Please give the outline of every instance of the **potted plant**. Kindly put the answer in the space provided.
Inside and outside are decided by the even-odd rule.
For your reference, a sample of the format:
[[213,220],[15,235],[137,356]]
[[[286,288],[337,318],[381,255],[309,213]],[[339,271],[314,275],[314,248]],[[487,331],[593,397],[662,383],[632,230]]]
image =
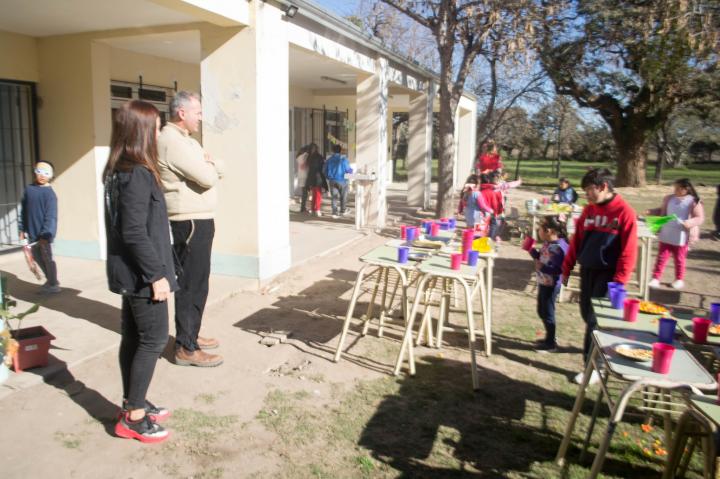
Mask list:
[[[0,280],[0,356],[2,360],[0,367],[0,383],[7,378],[7,368],[11,363],[17,372],[30,368],[47,365],[50,341],[56,338],[41,326],[25,328],[19,328],[20,323],[23,318],[36,312],[39,308],[39,304],[34,304],[24,312],[15,315],[11,310],[17,305],[15,301],[9,299],[5,285],[5,279]],[[14,328],[11,321],[15,322]]]

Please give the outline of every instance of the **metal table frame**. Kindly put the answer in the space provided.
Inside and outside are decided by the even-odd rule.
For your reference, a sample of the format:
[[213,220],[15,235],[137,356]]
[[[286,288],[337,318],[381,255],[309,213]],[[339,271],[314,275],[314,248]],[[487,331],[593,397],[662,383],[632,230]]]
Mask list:
[[[475,267],[464,265],[457,271],[450,269],[450,258],[439,255],[432,257],[421,264],[418,269],[422,275],[419,281],[412,307],[409,314],[401,347],[395,367],[395,374],[399,375],[406,351],[408,355],[409,369],[411,375],[415,375],[415,365],[412,338],[413,326],[421,301],[422,296],[429,281],[439,277],[444,283],[449,280],[460,284],[464,292],[466,318],[468,323],[468,339],[471,358],[471,368],[473,389],[479,389],[479,384],[477,373],[477,366],[475,346],[475,321],[472,302],[475,294],[480,291],[486,351],[489,356],[491,340],[491,323],[486,319],[487,306],[485,302],[487,297],[484,278],[484,265],[479,264]],[[447,314],[447,307],[442,314]]]
[[[574,406],[556,457],[556,462],[560,465],[564,464],[566,454],[578,416],[582,407],[590,377],[594,370],[601,374],[600,393],[595,405],[585,441],[585,450],[589,443],[602,397],[606,398],[611,409],[610,419],[588,477],[595,478],[600,473],[609,445],[618,423],[622,420],[625,410],[632,395],[649,387],[657,388],[662,402],[664,394],[674,389],[688,389],[698,393],[702,390],[713,390],[717,388],[716,382],[681,345],[677,344],[673,364],[678,366],[681,362],[697,369],[692,372],[698,378],[703,378],[701,382],[691,382],[679,379],[672,369],[667,376],[654,373],[628,360],[617,359],[604,351],[612,341],[621,342],[633,342],[632,336],[636,341],[645,342],[654,341],[653,334],[636,331],[617,331],[613,333],[596,330],[593,334],[593,345],[589,360],[584,372],[584,383],[580,385]],[[617,379],[628,383],[617,400],[613,401],[607,388],[607,380],[610,375]],[[667,420],[669,411],[664,411]],[[603,372],[601,366],[605,367]]]

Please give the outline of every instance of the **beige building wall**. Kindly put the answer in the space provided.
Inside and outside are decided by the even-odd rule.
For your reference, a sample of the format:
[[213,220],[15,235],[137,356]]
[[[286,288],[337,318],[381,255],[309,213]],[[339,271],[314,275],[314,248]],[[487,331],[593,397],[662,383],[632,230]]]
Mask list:
[[110,48],[110,79],[131,82],[137,82],[140,75],[142,75],[144,83],[172,88],[176,80],[178,84],[178,90],[200,91],[200,64],[191,64],[159,57],[142,54],[116,48]]
[[22,81],[35,82],[39,81],[38,50],[38,41],[36,38],[4,31],[0,31],[0,79]]

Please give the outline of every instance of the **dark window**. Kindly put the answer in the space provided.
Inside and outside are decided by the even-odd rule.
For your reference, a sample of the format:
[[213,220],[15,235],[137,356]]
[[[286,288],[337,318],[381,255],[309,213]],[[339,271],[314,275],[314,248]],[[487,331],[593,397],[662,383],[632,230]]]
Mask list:
[[159,90],[139,89],[139,99],[157,102],[166,102],[166,92]]
[[121,98],[132,99],[132,87],[128,86],[115,85],[111,85],[111,96],[117,98]]

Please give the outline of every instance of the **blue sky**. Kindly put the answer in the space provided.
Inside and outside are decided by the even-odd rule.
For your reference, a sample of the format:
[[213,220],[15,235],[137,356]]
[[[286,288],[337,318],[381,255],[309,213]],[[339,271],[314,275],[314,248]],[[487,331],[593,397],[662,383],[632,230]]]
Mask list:
[[351,14],[355,12],[358,1],[356,0],[310,0],[314,3],[327,8],[337,14],[341,16],[346,16]]

